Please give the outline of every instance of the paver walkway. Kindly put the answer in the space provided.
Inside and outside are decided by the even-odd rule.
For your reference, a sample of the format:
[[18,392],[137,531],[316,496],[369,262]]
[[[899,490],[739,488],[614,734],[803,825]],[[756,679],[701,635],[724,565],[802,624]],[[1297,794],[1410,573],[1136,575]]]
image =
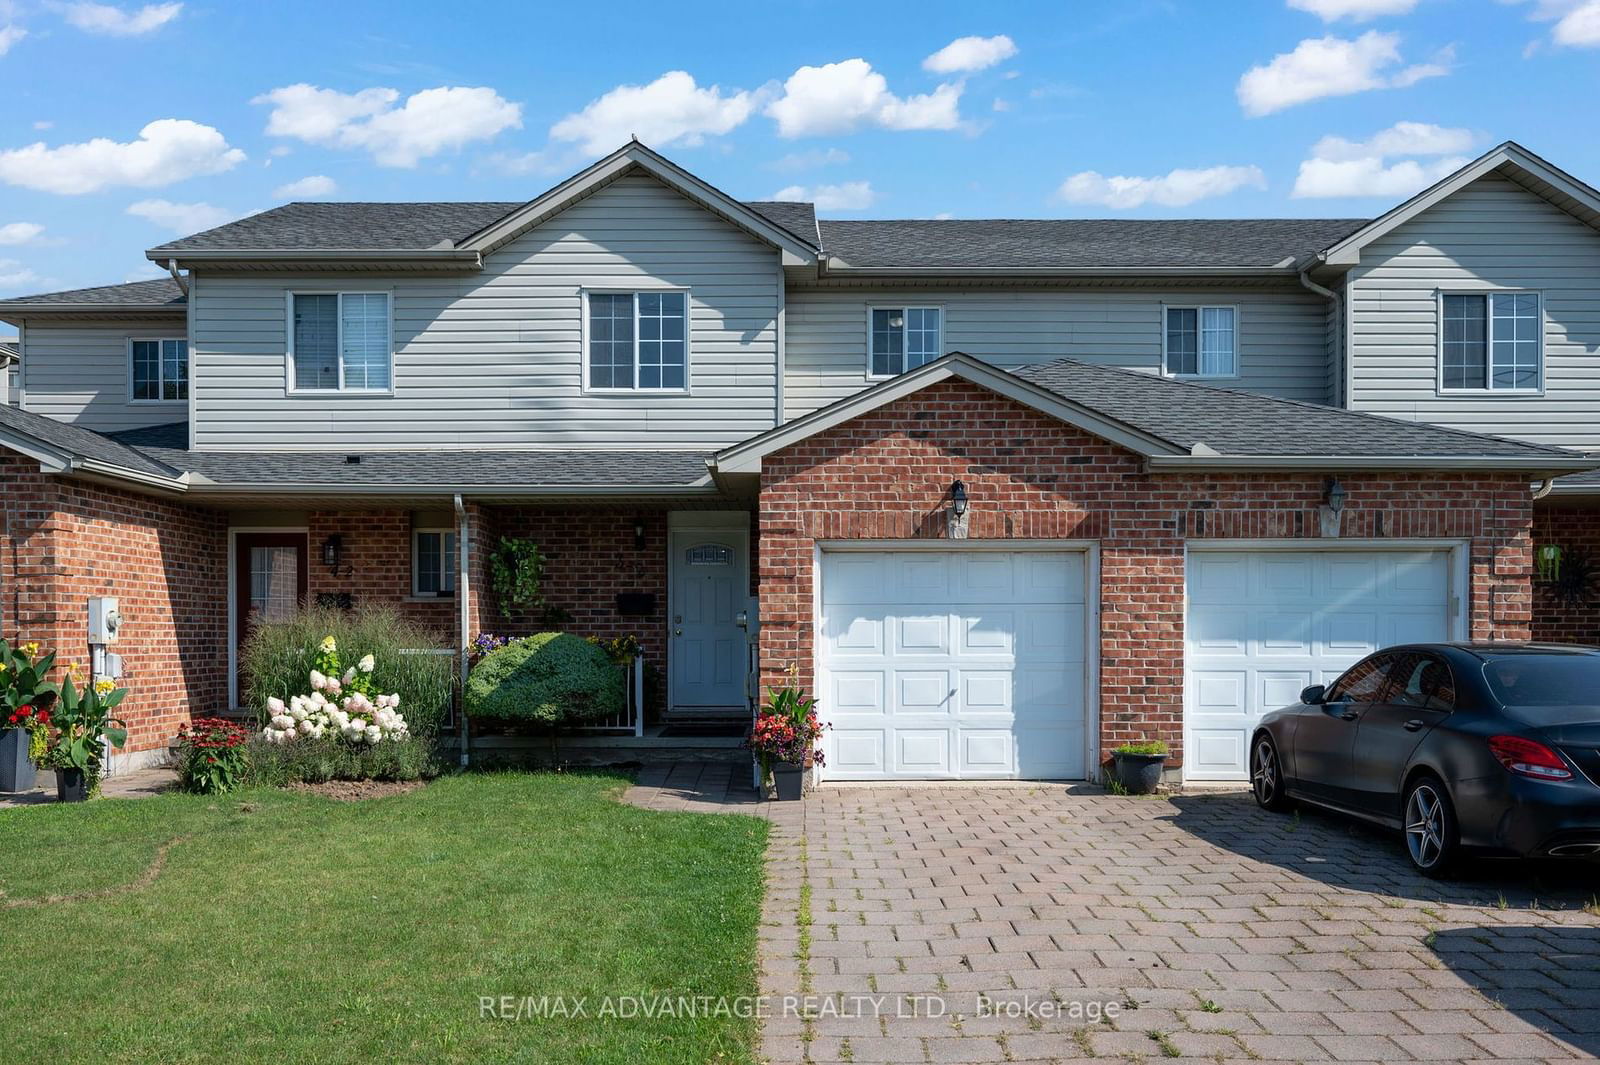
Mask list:
[[[100,796],[107,798],[143,798],[161,793],[177,786],[177,774],[173,769],[161,767],[135,770],[104,779],[101,783]],[[19,793],[0,793],[0,808],[57,802],[56,782],[53,772],[43,771],[38,774],[38,785],[31,791]]]
[[1258,811],[1245,793],[1150,799],[1113,797],[1093,787],[825,788],[802,804],[778,803],[768,861],[768,896],[761,938],[762,991],[771,1001],[762,1050],[769,1062],[1014,1062],[1190,1059],[1212,1061],[1588,1061],[1600,1056],[1600,916],[1583,908],[1600,888],[1596,867],[1554,870],[1513,862],[1478,862],[1457,882],[1441,884],[1412,875],[1393,836],[1320,812],[1283,816]]

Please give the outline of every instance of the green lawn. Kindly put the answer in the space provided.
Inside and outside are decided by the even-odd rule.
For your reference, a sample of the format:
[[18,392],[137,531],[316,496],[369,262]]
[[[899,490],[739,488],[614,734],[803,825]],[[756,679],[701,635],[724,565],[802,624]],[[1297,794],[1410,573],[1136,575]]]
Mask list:
[[[137,884],[164,845],[177,838],[153,883],[94,898],[0,909],[6,979],[0,981],[0,1058],[10,1065],[85,1061],[148,1062],[749,1062],[755,1045],[755,1022],[727,1017],[623,1019],[598,1017],[599,996],[753,995],[765,823],[741,816],[656,814],[621,805],[619,775],[503,774],[453,776],[409,795],[344,804],[292,792],[262,791],[216,799],[176,795],[0,810],[0,903]],[[588,996],[590,1017],[501,1020],[480,1017],[480,996]]]

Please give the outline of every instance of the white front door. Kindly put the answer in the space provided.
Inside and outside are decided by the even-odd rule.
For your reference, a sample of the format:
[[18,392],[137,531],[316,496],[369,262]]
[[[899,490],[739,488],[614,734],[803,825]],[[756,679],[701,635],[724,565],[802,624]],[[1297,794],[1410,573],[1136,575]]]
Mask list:
[[748,529],[744,527],[675,527],[669,535],[670,567],[669,639],[670,643],[669,691],[673,710],[747,710],[745,687],[748,670],[747,629],[738,622],[749,601]]
[[1441,641],[1451,638],[1449,554],[1446,550],[1190,550],[1187,566],[1186,672],[1184,776],[1189,780],[1247,780],[1246,754],[1250,735],[1264,713],[1296,703],[1304,686],[1328,683],[1371,651],[1401,643]]
[[825,735],[825,776],[832,779],[1000,778],[1083,779],[1087,771],[1086,624],[1086,558],[1082,552],[993,550],[978,547],[961,550],[841,551],[823,553],[818,634],[820,716],[833,726]]

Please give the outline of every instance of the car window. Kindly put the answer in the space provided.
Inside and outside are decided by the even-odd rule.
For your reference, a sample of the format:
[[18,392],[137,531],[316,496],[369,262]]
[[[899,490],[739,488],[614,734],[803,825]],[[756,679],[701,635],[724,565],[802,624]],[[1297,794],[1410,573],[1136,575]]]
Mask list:
[[1600,656],[1519,654],[1492,659],[1484,663],[1483,674],[1494,696],[1505,706],[1538,707],[1592,706],[1600,700]]
[[1394,681],[1386,700],[1393,704],[1445,712],[1454,710],[1455,688],[1449,666],[1437,656],[1421,652],[1408,652],[1398,658],[1391,672]]
[[1394,655],[1375,655],[1354,666],[1336,681],[1326,702],[1376,702],[1383,691],[1387,678],[1388,667],[1394,662]]

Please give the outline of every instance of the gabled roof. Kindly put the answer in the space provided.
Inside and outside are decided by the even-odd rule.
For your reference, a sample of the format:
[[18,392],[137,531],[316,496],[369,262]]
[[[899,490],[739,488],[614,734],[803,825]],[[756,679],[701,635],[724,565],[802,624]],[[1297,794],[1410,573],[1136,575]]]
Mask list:
[[147,254],[152,258],[166,258],[193,250],[242,251],[273,250],[306,250],[423,251],[447,242],[454,244],[521,206],[521,202],[428,202],[406,203],[358,202],[294,202],[152,248]]
[[1600,228],[1600,192],[1515,142],[1506,141],[1409,199],[1333,243],[1320,253],[1319,258],[1331,266],[1347,266],[1359,263],[1362,249],[1473,182],[1491,173],[1498,173],[1515,181],[1591,226]]
[[57,313],[76,312],[109,313],[126,310],[148,313],[165,311],[183,313],[187,296],[171,277],[151,280],[11,298],[0,301],[0,319],[9,310],[19,314],[43,312]]
[[718,453],[712,461],[719,475],[759,474],[763,457],[948,378],[962,378],[1141,455],[1152,471],[1211,470],[1338,470],[1367,468],[1455,470],[1492,469],[1548,476],[1600,466],[1600,457],[1586,458],[1571,451],[1178,380],[1066,358],[1009,373],[961,353],[957,352]]
[[46,469],[58,473],[88,472],[181,491],[181,471],[127,444],[100,433],[0,403],[0,445],[35,459]]

